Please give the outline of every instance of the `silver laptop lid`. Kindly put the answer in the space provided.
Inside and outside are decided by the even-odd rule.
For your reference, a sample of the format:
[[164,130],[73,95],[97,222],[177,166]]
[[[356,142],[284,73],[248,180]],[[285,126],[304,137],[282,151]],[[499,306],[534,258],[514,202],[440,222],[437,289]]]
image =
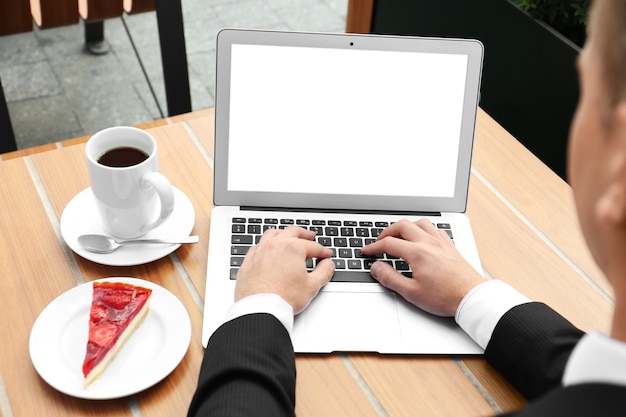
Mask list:
[[483,46],[479,41],[471,40],[342,34],[331,34],[225,29],[218,34],[215,111],[215,143],[214,204],[221,205],[288,208],[404,212],[464,212],[466,208],[472,149],[483,59]]

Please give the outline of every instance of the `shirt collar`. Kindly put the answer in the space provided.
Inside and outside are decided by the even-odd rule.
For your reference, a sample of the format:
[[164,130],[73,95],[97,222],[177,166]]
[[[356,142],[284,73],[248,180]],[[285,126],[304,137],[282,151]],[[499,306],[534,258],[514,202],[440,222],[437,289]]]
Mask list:
[[621,342],[611,338],[606,335],[599,332],[591,332],[583,337],[578,343],[574,349],[567,363],[562,382],[564,386],[585,383],[608,383],[626,386],[626,343]]

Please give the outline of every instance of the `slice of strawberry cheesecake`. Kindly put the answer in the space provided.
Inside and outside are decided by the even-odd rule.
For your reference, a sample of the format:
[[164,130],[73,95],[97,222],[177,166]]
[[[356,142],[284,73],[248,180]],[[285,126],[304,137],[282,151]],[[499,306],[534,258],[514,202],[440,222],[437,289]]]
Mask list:
[[86,352],[83,364],[84,386],[88,386],[96,380],[114,358],[125,342],[139,325],[143,322],[149,311],[152,290],[121,282],[100,282],[93,282],[93,293],[89,321],[89,334]]

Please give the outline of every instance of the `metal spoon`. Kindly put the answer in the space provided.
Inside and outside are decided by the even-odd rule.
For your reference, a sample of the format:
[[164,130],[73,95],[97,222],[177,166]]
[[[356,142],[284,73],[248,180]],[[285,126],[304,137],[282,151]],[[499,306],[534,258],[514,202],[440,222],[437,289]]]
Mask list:
[[152,239],[143,239],[117,240],[114,238],[109,236],[96,234],[86,234],[78,237],[78,243],[86,250],[97,253],[110,253],[116,250],[120,247],[129,244],[173,244],[196,243],[200,240],[198,236],[189,236],[179,239],[174,240]]

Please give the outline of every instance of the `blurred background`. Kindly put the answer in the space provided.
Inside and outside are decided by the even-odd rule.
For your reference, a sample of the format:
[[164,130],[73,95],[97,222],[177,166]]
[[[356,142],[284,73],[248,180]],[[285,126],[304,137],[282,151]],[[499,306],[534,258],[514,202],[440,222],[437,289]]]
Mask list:
[[[33,31],[0,37],[0,74],[18,149],[59,141],[89,134],[110,126],[140,124],[168,116],[156,15],[153,11],[104,20],[104,47],[107,53],[95,54],[86,49],[84,23],[42,30],[35,25]],[[192,108],[193,111],[213,107],[215,67],[215,40],[217,32],[224,27],[253,28],[331,32],[345,32],[348,0],[181,0],[182,6]]]

